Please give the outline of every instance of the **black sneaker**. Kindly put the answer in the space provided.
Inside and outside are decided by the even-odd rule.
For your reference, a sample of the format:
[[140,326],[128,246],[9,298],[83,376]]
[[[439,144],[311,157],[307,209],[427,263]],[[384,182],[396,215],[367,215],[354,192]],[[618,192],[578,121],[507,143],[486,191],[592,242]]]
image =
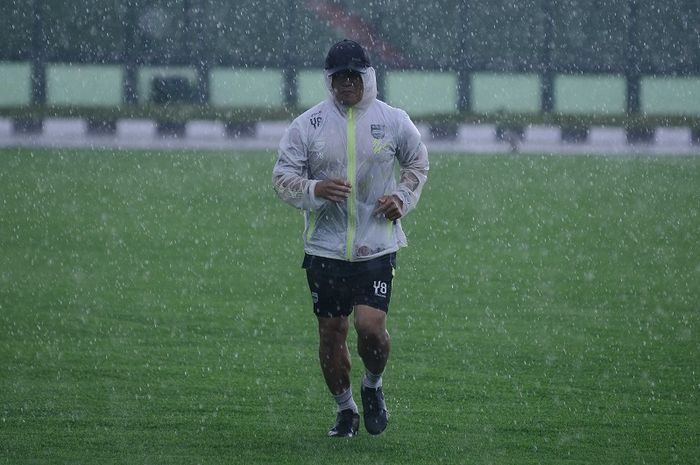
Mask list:
[[337,413],[336,422],[335,426],[328,432],[328,437],[353,437],[358,433],[359,427],[359,414],[350,409],[347,409]]
[[377,435],[383,432],[387,427],[389,415],[386,406],[383,392],[381,387],[376,389],[368,388],[363,385],[361,391],[365,427],[370,434]]

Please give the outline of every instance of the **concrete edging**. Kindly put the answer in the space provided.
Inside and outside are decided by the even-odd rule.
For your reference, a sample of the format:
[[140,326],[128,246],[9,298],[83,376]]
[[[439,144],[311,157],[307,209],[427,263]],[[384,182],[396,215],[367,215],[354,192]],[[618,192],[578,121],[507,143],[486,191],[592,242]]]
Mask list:
[[[21,122],[0,118],[0,146],[9,147],[123,148],[128,149],[144,148],[222,150],[276,150],[289,121],[265,121],[244,125],[228,126],[220,121],[195,120],[179,126],[165,127],[152,120],[119,119],[113,126],[95,126],[85,120],[77,118],[47,118],[41,122]],[[632,141],[623,127],[592,127],[576,142],[571,142],[559,127],[530,125],[521,131],[504,130],[492,124],[458,126],[455,133],[439,133],[426,124],[417,124],[426,145],[431,150],[465,153],[496,153],[509,152],[532,153],[649,154],[687,154],[700,155],[700,141],[694,140],[689,127],[657,128],[647,138],[637,142]]]

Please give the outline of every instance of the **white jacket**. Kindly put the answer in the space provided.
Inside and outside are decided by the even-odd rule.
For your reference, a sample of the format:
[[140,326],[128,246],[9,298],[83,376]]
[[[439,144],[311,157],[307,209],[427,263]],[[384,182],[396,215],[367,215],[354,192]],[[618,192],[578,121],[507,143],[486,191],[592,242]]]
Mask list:
[[[404,111],[390,106],[376,98],[377,92],[375,71],[371,66],[363,76],[364,93],[361,101],[353,107],[345,107],[336,102],[332,93],[330,76],[325,78],[328,98],[296,118],[286,131],[281,141],[272,177],[274,189],[282,200],[305,211],[304,248],[307,254],[350,261],[366,260],[396,251],[408,243],[399,220],[392,222],[372,214],[380,196],[394,194],[401,198],[403,217],[416,206],[429,169],[428,154],[417,129]],[[329,178],[347,179],[351,184],[352,188],[348,201],[338,203],[315,197],[314,190],[317,182]],[[395,166],[398,162],[400,182],[396,181]]]

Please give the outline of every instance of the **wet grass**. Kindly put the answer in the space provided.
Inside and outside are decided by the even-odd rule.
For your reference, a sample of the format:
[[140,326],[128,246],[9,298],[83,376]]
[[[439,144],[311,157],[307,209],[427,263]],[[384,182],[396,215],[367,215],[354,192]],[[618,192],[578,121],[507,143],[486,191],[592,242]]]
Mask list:
[[[301,269],[301,215],[275,199],[268,182],[274,154],[110,152],[2,150],[0,158],[0,463],[462,463],[697,463],[700,456],[699,392],[700,210],[700,158],[432,155],[431,177],[419,209],[404,220],[411,246],[400,253],[390,318],[393,352],[384,382],[392,415],[390,429],[378,438],[365,433],[348,442],[324,438],[335,411],[317,367],[315,324]],[[357,356],[354,381],[360,380]]]

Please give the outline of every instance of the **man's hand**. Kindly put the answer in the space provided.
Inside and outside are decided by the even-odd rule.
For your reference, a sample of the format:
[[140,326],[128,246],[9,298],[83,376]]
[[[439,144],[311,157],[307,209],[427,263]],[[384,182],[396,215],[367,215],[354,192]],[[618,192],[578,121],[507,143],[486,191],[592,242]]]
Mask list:
[[383,216],[390,221],[394,221],[402,217],[402,201],[395,195],[390,195],[388,196],[383,196],[378,199],[378,205],[374,212],[375,215],[379,216]]
[[343,202],[349,197],[351,190],[351,185],[348,181],[340,179],[330,179],[319,181],[315,186],[314,195],[317,197],[326,199],[335,202]]

